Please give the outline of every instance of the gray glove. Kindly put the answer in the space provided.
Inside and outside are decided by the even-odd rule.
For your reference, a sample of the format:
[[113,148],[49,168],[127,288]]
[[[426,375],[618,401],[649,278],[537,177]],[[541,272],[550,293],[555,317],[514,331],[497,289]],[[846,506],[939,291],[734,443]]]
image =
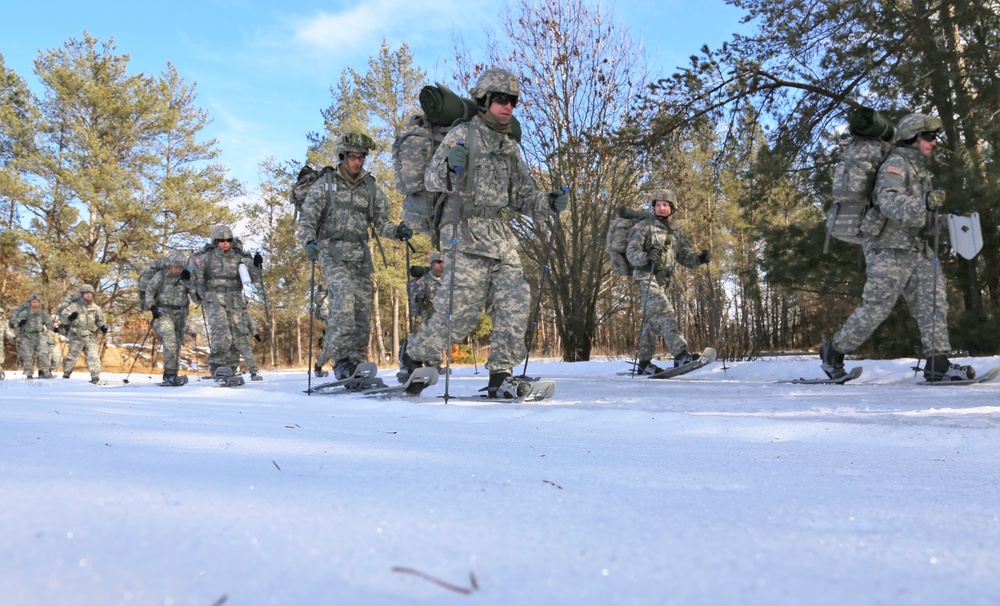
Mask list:
[[570,201],[567,188],[560,188],[562,189],[552,191],[548,194],[550,198],[552,208],[556,213],[561,212],[567,209]]
[[452,146],[448,152],[447,161],[449,169],[455,172],[459,172],[464,171],[468,161],[468,151],[463,142],[458,142]]
[[304,249],[309,260],[314,263],[317,261],[320,249],[319,244],[314,240],[309,241],[304,244]]

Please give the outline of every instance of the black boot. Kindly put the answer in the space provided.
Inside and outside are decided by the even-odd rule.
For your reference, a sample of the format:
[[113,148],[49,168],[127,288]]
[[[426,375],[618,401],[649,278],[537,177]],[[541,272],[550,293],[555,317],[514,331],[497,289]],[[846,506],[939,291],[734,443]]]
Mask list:
[[636,373],[640,375],[654,375],[664,371],[664,369],[654,364],[652,364],[650,360],[641,360],[638,365]]
[[700,354],[690,354],[685,350],[676,355],[674,359],[674,367],[678,367],[687,364],[692,363],[696,361],[700,358]]
[[421,361],[412,359],[403,349],[402,356],[400,360],[400,370],[396,373],[397,379],[400,383],[405,383],[409,380],[410,376],[415,370],[423,367],[423,362]]
[[527,382],[513,377],[507,372],[500,372],[496,373],[491,373],[488,385],[485,389],[488,398],[494,398],[511,399],[520,397],[528,394],[531,390],[531,385]]
[[821,369],[832,379],[839,379],[847,374],[844,367],[844,360],[845,354],[835,349],[831,341],[825,341],[820,349],[820,356],[822,363]]
[[342,358],[335,363],[334,370],[335,378],[338,380],[345,380],[351,377],[357,369],[358,363],[350,360],[349,358]]
[[965,366],[953,364],[947,356],[943,354],[933,354],[926,359],[924,370],[924,380],[930,382],[973,379],[976,375],[974,368],[970,366]]

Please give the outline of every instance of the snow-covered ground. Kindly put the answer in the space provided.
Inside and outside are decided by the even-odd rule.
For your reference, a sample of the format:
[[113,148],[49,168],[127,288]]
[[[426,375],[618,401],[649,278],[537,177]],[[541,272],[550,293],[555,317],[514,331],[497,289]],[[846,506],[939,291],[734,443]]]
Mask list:
[[[488,604],[492,605],[615,604],[1000,604],[1000,381],[968,387],[918,386],[908,360],[866,362],[862,379],[844,386],[800,386],[773,381],[820,374],[816,358],[782,358],[708,367],[679,379],[662,381],[616,376],[626,362],[530,363],[529,372],[558,380],[556,398],[537,404],[442,402],[443,381],[415,400],[379,400],[352,395],[306,396],[304,373],[266,373],[265,381],[227,390],[196,379],[183,388],[161,388],[147,375],[131,375],[130,383],[96,388],[79,372],[70,380],[27,381],[11,371],[0,385],[0,603],[16,605]],[[483,369],[459,368],[451,380],[451,394],[470,394],[487,382]],[[968,359],[981,373],[1000,362],[996,357]]]

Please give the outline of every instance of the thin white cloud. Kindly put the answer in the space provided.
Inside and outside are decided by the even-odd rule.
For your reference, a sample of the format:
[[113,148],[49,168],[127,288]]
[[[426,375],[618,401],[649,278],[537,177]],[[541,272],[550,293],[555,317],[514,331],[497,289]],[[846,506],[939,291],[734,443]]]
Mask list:
[[426,38],[429,34],[433,39],[443,36],[446,41],[455,23],[463,21],[462,15],[481,15],[483,0],[470,0],[463,2],[455,0],[440,0],[436,2],[422,3],[409,0],[375,0],[368,2],[350,4],[343,10],[335,12],[321,10],[311,17],[294,21],[294,37],[298,42],[316,51],[350,53],[357,48],[370,48],[373,39],[406,39],[411,41],[417,37]]

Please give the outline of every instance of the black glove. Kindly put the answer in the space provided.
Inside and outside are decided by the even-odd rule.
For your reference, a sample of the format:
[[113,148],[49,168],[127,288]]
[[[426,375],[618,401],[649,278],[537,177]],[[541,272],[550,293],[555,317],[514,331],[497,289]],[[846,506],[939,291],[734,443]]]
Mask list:
[[555,190],[549,193],[551,207],[556,213],[561,212],[567,209],[570,201],[567,188],[562,188],[559,190]]
[[191,278],[191,274],[190,270],[186,269],[183,269],[180,275],[181,276],[181,280],[185,281],[189,281]]
[[652,265],[658,266],[661,264],[662,256],[662,250],[658,248],[651,248],[647,253],[648,262]]
[[162,314],[161,310],[157,307],[155,305],[149,308],[152,315],[152,319],[155,320],[160,318]]
[[304,244],[304,249],[309,260],[314,263],[317,261],[320,250],[319,244],[316,240],[309,241]]
[[702,249],[702,250],[699,256],[699,262],[702,264],[708,264],[710,261],[710,251],[706,249]]
[[107,325],[103,325],[98,329],[100,329],[102,333],[107,334],[108,330],[108,326]]
[[254,338],[257,343],[260,343],[262,340],[262,338],[260,334],[254,334]]
[[27,323],[27,319],[23,319],[19,321],[18,326],[23,328]]
[[413,236],[414,232],[405,222],[401,222],[396,229],[396,239],[401,240],[408,240]]
[[460,172],[464,170],[468,162],[468,151],[463,142],[458,142],[450,148],[447,157],[447,162],[449,169],[455,172]]
[[253,260],[253,265],[258,268],[262,268],[263,262],[263,258],[262,256],[259,252],[254,255]]
[[68,317],[68,321],[71,322],[75,321],[79,315],[78,312],[74,312],[69,315]]

